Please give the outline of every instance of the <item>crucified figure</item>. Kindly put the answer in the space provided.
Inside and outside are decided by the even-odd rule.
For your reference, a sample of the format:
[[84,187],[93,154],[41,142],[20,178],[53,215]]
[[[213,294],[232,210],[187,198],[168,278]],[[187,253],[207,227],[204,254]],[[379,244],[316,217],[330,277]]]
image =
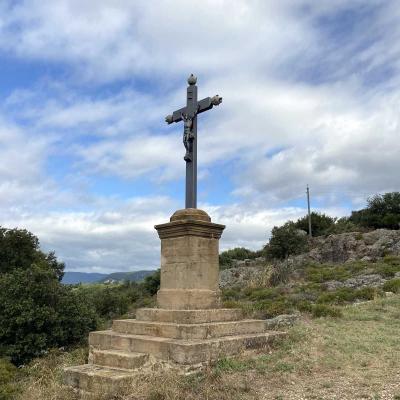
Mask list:
[[192,131],[192,123],[193,125],[192,119],[186,114],[182,113],[182,119],[184,122],[184,126],[183,143],[185,147],[186,151],[184,158],[185,162],[191,162],[192,160],[193,146],[194,135]]

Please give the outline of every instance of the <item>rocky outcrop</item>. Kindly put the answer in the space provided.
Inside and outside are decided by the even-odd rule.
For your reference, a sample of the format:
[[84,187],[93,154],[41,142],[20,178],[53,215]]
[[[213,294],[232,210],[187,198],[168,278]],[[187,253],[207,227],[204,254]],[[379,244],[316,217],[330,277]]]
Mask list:
[[310,252],[304,255],[298,256],[300,260],[306,259],[320,263],[343,263],[358,260],[375,261],[384,256],[389,254],[396,255],[400,255],[400,231],[381,229],[365,233],[356,232],[340,234],[314,238],[312,240]]
[[238,266],[227,269],[220,271],[220,288],[233,287],[239,287],[251,285],[258,286],[266,286],[268,281],[269,272],[269,268],[265,267],[265,259],[263,264],[258,264],[253,263],[247,266]]
[[[393,230],[379,229],[368,233],[353,232],[313,238],[310,244],[310,251],[300,255],[291,257],[283,262],[294,269],[308,263],[344,263],[358,260],[365,261],[377,261],[387,255],[393,255],[400,256],[400,230]],[[220,288],[236,286],[243,286],[251,284],[262,286],[267,284],[270,274],[272,265],[268,265],[264,258],[262,257],[252,260],[236,260],[231,268],[220,271]],[[331,281],[331,289],[343,287],[351,287],[356,288],[368,286],[381,286],[386,280],[380,276],[372,274],[373,275],[362,275],[344,282],[335,281]]]

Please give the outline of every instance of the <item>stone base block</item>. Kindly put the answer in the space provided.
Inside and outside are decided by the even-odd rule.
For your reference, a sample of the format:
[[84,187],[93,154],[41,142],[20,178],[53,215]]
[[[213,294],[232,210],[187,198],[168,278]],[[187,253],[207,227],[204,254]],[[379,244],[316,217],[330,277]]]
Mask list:
[[171,323],[184,324],[196,324],[214,322],[237,321],[243,318],[243,313],[241,309],[215,309],[193,310],[177,310],[157,308],[142,308],[137,310],[136,315],[136,320],[141,321],[147,321]]
[[89,364],[83,365],[65,368],[63,377],[65,384],[74,388],[87,392],[107,393],[116,390],[124,385],[129,384],[133,376],[131,371],[121,370]]
[[103,350],[108,350],[112,349],[142,353],[148,353],[159,359],[171,361],[180,364],[192,364],[203,363],[223,357],[237,354],[246,349],[251,348],[258,348],[266,346],[274,342],[278,338],[285,334],[281,332],[267,332],[254,334],[238,335],[210,339],[198,340],[181,340],[151,336],[122,334],[111,331],[100,331],[98,332],[92,332],[89,337],[89,343],[93,348]]
[[113,331],[119,333],[136,335],[155,336],[168,338],[188,340],[195,339],[201,339],[216,338],[226,336],[238,335],[256,333],[261,333],[265,331],[265,322],[258,320],[248,320],[221,322],[212,322],[196,324],[181,324],[160,322],[140,321],[129,319],[124,320],[115,320],[113,323]]
[[203,289],[160,289],[157,294],[157,302],[160,308],[169,309],[185,309],[189,310],[202,309],[214,309],[219,307],[220,303],[218,291]]
[[103,366],[120,369],[133,370],[138,368],[142,366],[147,362],[149,358],[148,354],[129,352],[118,350],[98,350],[94,349],[91,353],[91,357],[90,361],[91,363],[99,366]]

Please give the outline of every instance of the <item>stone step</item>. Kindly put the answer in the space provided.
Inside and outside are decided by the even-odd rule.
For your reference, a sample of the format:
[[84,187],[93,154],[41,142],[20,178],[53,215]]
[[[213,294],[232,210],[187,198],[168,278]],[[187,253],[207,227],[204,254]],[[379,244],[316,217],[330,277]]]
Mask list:
[[272,331],[262,333],[241,335],[228,336],[220,338],[197,340],[182,340],[141,335],[131,335],[119,333],[109,330],[105,331],[91,332],[89,336],[89,344],[96,349],[105,350],[113,349],[143,353],[148,353],[159,359],[171,361],[182,364],[194,364],[204,362],[239,353],[243,350],[250,348],[258,348],[266,346],[286,334],[282,332]]
[[102,366],[120,369],[133,370],[142,366],[146,363],[149,357],[148,354],[130,352],[119,350],[98,350],[94,349],[91,353],[92,359],[91,358],[92,363],[97,365]]
[[136,315],[136,319],[141,321],[164,322],[168,323],[191,324],[205,323],[214,322],[235,321],[241,320],[243,317],[243,311],[240,309],[215,309],[193,310],[178,310],[154,308],[142,308],[137,310]]
[[155,336],[167,338],[182,339],[186,340],[214,338],[226,336],[238,335],[254,333],[261,333],[265,331],[265,321],[261,320],[247,320],[220,322],[214,322],[195,324],[182,324],[159,322],[141,321],[130,319],[124,320],[114,320],[112,330],[119,333],[138,335]]
[[133,372],[124,370],[121,370],[90,364],[76,366],[64,368],[64,373],[63,375],[65,384],[86,392],[110,392],[114,390],[118,390],[121,386],[129,384],[133,376]]

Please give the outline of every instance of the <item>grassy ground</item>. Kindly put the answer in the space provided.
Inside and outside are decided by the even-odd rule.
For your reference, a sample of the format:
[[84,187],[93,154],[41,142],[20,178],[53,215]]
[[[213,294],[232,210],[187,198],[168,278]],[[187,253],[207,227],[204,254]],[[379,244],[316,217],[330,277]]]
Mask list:
[[[341,306],[342,318],[331,317],[312,319],[304,317],[298,325],[290,329],[288,337],[272,349],[249,353],[235,358],[221,360],[203,372],[192,376],[181,376],[166,372],[137,377],[130,387],[118,394],[111,395],[99,394],[94,398],[106,400],[138,400],[207,399],[211,400],[268,399],[349,399],[400,400],[400,294],[355,305]],[[16,399],[21,400],[71,400],[79,398],[74,392],[61,386],[61,368],[66,365],[75,365],[85,361],[85,351],[79,349],[71,353],[53,353],[20,371],[15,381],[19,393]]]

